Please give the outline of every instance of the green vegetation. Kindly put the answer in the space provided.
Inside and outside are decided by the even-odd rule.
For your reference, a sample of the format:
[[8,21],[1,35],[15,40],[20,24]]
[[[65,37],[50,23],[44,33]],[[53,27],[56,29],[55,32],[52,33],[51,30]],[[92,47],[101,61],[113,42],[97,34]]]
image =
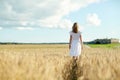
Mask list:
[[93,48],[120,48],[120,43],[115,43],[117,44],[86,44],[89,46]]

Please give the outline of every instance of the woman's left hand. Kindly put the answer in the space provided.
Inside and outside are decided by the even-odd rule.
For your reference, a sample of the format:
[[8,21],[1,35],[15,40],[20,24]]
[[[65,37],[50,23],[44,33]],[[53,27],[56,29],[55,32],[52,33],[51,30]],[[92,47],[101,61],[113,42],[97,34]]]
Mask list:
[[70,50],[71,46],[69,43],[69,48]]

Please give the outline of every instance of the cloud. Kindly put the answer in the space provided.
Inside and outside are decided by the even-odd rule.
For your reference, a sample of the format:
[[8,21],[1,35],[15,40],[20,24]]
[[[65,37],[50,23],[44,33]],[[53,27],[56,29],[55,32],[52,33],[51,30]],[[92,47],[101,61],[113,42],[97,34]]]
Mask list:
[[0,27],[0,31],[1,30],[4,28]]
[[35,30],[31,27],[16,27],[17,30]]
[[34,27],[42,27],[57,28],[55,27],[64,28],[69,28],[71,26],[72,22],[72,21],[65,18],[64,17],[72,12],[80,9],[89,5],[89,4],[99,2],[103,0],[1,0],[0,3],[0,24],[1,26],[10,28],[13,27],[20,27],[18,26],[27,27],[27,26]]
[[99,26],[101,23],[101,21],[96,13],[91,13],[93,14],[88,14],[87,17],[87,23],[94,26]]

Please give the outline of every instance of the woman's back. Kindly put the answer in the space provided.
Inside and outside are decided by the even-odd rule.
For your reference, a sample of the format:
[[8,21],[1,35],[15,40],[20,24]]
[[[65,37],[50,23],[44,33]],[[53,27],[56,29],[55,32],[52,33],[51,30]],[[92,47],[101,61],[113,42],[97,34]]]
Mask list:
[[78,40],[79,42],[80,38],[80,34],[82,34],[80,32],[76,33],[75,33],[71,31],[70,32],[71,37],[72,35],[72,40]]

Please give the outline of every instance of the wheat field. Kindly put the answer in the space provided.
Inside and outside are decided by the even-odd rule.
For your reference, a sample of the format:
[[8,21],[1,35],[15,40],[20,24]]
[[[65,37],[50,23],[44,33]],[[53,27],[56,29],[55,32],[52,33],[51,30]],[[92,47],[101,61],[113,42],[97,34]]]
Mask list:
[[92,48],[88,46],[84,46],[82,53],[79,60],[75,61],[69,56],[69,53],[68,44],[56,44],[52,45],[52,44],[47,45],[43,44],[45,45],[40,44],[42,45],[0,45],[0,80],[120,80],[120,48]]

